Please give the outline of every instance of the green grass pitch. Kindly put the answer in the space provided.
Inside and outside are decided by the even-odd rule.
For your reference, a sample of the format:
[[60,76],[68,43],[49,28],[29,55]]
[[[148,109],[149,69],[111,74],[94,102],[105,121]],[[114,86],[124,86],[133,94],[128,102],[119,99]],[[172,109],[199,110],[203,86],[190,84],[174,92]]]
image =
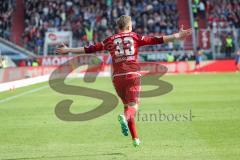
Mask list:
[[[163,77],[164,80],[171,83],[174,87],[173,91],[163,96],[141,99],[140,113],[148,115],[151,113],[157,113],[160,109],[162,113],[171,114],[183,114],[188,113],[191,109],[193,117],[191,121],[144,121],[140,119],[137,123],[138,132],[142,143],[140,147],[134,148],[130,137],[125,137],[121,135],[120,128],[117,119],[117,115],[122,112],[123,108],[121,102],[115,110],[99,118],[84,122],[67,122],[59,120],[54,113],[55,105],[60,101],[67,98],[75,100],[71,110],[74,113],[85,112],[97,106],[101,101],[85,97],[68,95],[63,95],[50,89],[47,82],[26,87],[20,88],[13,92],[6,92],[0,93],[0,160],[7,160],[96,160],[161,160],[237,160],[240,156],[240,73],[228,73],[226,74],[207,74],[185,75],[168,75]],[[115,92],[111,84],[111,78],[98,78],[96,82],[92,84],[83,82],[82,79],[75,79],[67,82],[76,85],[83,85],[113,93]],[[144,90],[152,89],[152,86],[143,86]]]

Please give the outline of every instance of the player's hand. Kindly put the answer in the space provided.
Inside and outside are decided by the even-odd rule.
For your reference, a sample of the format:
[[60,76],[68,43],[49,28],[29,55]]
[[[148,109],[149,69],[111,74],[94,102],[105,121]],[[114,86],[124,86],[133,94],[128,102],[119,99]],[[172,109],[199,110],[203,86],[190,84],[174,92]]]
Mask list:
[[69,52],[69,48],[63,43],[62,43],[60,48],[56,49],[55,53],[58,54],[67,54]]
[[179,33],[176,34],[176,38],[179,39],[184,39],[189,36],[192,35],[192,28],[191,28],[184,30],[184,25],[182,25],[180,30]]

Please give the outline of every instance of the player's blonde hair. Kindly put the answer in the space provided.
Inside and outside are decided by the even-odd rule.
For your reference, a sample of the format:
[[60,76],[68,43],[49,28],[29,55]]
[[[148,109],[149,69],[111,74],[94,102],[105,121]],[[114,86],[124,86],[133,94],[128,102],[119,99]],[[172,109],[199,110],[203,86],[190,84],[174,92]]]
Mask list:
[[124,15],[120,16],[117,20],[117,22],[116,22],[119,29],[122,30],[127,29],[127,28],[129,25],[131,21],[131,17],[126,15]]

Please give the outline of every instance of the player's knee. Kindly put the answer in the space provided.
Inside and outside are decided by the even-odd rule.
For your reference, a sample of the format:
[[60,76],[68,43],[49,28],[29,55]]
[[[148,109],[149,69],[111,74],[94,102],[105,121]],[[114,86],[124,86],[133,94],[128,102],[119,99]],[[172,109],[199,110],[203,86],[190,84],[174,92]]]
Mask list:
[[134,102],[130,102],[130,103],[124,105],[125,109],[127,107],[134,107],[137,111],[138,107],[138,103]]
[[138,103],[135,102],[131,102],[127,104],[129,105],[127,106],[133,107]]

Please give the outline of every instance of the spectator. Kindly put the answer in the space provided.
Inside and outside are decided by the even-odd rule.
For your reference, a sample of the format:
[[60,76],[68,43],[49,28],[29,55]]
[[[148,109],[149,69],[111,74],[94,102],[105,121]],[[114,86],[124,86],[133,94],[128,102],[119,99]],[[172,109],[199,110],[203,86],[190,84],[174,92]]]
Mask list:
[[181,58],[181,61],[189,61],[191,58],[189,54],[186,53],[185,52]]
[[8,67],[7,66],[6,61],[4,57],[0,56],[0,69]]
[[221,37],[217,36],[215,36],[215,40],[213,44],[214,46],[215,51],[217,54],[221,53],[222,45],[222,41]]
[[27,65],[25,60],[23,59],[19,61],[18,64],[19,67],[26,67]]
[[228,58],[230,58],[233,51],[233,46],[234,48],[233,43],[233,39],[231,35],[228,35],[225,40],[226,46],[226,51],[225,51],[227,59]]
[[192,10],[194,18],[196,18],[198,15],[198,4],[196,4],[195,0],[192,4]]
[[235,60],[236,64],[237,71],[240,71],[240,48],[237,52]]
[[204,50],[201,50],[198,46],[197,51],[195,55],[195,70],[198,70],[200,68],[202,59],[203,51]]
[[203,1],[200,1],[199,6],[198,4],[199,12],[200,16],[205,19],[206,15],[205,5]]
[[35,67],[39,66],[38,62],[35,58],[32,62],[32,66]]
[[165,56],[167,56],[166,59],[167,57],[167,62],[174,62],[175,58],[174,60],[174,57],[172,53],[169,53]]

